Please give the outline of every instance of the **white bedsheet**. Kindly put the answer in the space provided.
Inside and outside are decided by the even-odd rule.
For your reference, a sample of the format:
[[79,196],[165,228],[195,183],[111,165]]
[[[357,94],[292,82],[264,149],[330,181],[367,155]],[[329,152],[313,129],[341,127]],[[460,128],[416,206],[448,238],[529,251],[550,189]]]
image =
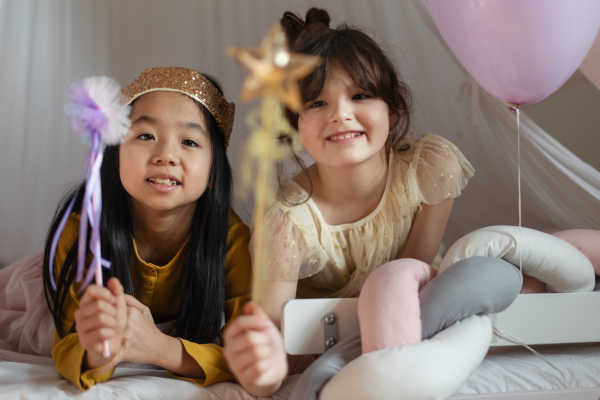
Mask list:
[[[190,399],[205,400],[257,399],[245,392],[237,383],[220,383],[205,389],[197,386],[192,383],[171,378],[165,370],[159,370],[124,368],[117,368],[114,378],[103,384],[94,386],[90,391],[84,393],[58,375],[50,358],[37,356],[25,356],[21,354],[12,353],[12,359],[19,359],[28,363],[0,361],[0,400],[56,399],[60,400],[89,399]],[[493,348],[481,364],[457,393],[462,394],[474,394],[563,389],[571,387],[577,388],[600,387],[600,345],[570,345],[566,346],[537,346],[537,350],[562,371],[568,382],[558,372],[539,358],[523,348]],[[282,388],[269,399],[286,400],[299,376],[288,377]],[[11,353],[0,351],[0,360],[11,359]]]
[[519,347],[491,348],[483,362],[474,372],[463,386],[459,389],[458,393],[463,394],[508,392],[523,391],[546,390],[573,388],[600,387],[600,345],[584,344],[586,345],[537,346],[533,347],[562,372],[559,372],[525,348]]
[[[166,371],[153,369],[127,364],[117,370],[113,379],[84,393],[58,375],[50,355],[53,338],[53,322],[45,303],[41,281],[41,253],[37,253],[10,266],[0,270],[0,400],[11,399],[83,399],[189,399],[207,400],[256,399],[242,389],[240,385],[232,383],[220,383],[204,389],[192,383],[169,377]],[[579,388],[600,386],[600,345],[540,346],[535,348],[566,375],[568,382],[554,369],[524,348],[493,348],[458,393],[466,394],[545,390],[574,387]],[[282,387],[271,399],[283,400],[288,397],[297,379],[295,376],[288,378]]]
[[[210,400],[230,400],[237,399],[244,400],[257,399],[243,390],[239,384],[231,383],[219,383],[207,388],[202,388],[193,383],[173,378],[164,370],[154,370],[127,368],[117,368],[113,378],[102,384],[93,386],[89,391],[83,392],[60,376],[53,365],[40,365],[11,362],[0,362],[0,400],[28,400],[32,399],[41,400],[72,400],[113,399],[136,400],[148,399],[165,400],[179,399]],[[267,399],[283,400],[288,397],[298,376],[291,376],[283,385],[277,393]]]

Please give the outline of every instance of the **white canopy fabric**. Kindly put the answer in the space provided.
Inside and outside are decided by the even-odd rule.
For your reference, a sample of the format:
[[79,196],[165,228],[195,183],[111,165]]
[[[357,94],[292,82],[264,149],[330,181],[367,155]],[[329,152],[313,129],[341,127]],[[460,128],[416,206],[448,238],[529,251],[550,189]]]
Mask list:
[[579,68],[588,79],[600,90],[600,32],[599,32],[593,45],[586,57],[582,63]]
[[[257,103],[241,104],[237,99],[246,72],[224,54],[227,46],[257,46],[268,29],[287,10],[303,13],[312,5],[328,9],[335,24],[344,21],[364,27],[386,46],[415,95],[415,119],[411,134],[418,136],[428,131],[439,134],[455,143],[472,163],[477,172],[461,197],[457,199],[445,236],[448,245],[461,236],[480,227],[499,224],[514,225],[518,224],[516,149],[516,118],[504,105],[481,90],[448,50],[429,17],[424,1],[363,0],[180,0],[173,2],[154,0],[105,1],[81,0],[0,0],[0,245],[0,264],[7,264],[40,248],[60,194],[79,177],[87,147],[72,134],[62,108],[69,83],[94,75],[109,75],[125,86],[145,68],[160,66],[182,66],[213,74],[220,79],[228,99],[236,101],[238,108],[229,153],[235,173],[248,130],[244,125],[244,114]],[[600,172],[586,164],[533,123],[526,115],[521,114],[523,206],[523,226],[544,230],[558,230],[574,228],[600,228]],[[248,221],[253,202],[243,201],[236,206]]]

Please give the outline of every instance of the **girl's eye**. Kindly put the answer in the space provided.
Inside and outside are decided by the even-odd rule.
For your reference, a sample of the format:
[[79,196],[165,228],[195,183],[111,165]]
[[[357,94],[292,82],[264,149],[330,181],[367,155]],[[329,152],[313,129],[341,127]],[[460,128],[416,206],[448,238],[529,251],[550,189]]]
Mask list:
[[316,101],[311,104],[310,104],[308,108],[316,108],[321,107],[325,105],[325,102],[323,101]]
[[138,139],[145,140],[145,141],[154,139],[154,136],[152,134],[148,133],[143,133],[138,136]]
[[188,140],[183,140],[181,143],[186,146],[193,147],[199,147],[197,143],[192,140],[186,139]]
[[372,97],[367,94],[361,93],[360,94],[356,94],[352,97],[354,101],[355,100],[359,100],[366,99],[370,97]]

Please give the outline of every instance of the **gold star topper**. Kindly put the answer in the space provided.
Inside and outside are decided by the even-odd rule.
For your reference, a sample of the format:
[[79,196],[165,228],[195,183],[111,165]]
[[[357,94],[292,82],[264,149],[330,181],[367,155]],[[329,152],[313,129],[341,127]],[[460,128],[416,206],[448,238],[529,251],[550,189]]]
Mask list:
[[232,47],[228,48],[228,54],[250,70],[250,73],[244,81],[240,99],[245,100],[272,95],[276,97],[292,110],[297,111],[301,109],[301,99],[298,81],[312,72],[320,62],[320,57],[290,52],[286,45],[285,36],[279,25],[273,25],[262,42],[260,48],[242,48]]

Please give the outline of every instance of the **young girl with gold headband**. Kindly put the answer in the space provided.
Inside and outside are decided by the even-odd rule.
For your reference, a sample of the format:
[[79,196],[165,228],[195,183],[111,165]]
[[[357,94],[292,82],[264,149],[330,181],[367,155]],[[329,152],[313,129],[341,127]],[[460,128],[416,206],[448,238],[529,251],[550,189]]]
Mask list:
[[[203,386],[234,379],[222,355],[218,337],[223,324],[240,314],[242,305],[249,299],[251,272],[248,248],[249,230],[231,208],[231,172],[226,150],[232,130],[235,105],[227,102],[214,78],[183,68],[153,68],[144,71],[122,91],[124,104],[132,105],[130,138],[118,146],[106,146],[100,173],[102,188],[101,244],[103,258],[111,262],[110,270],[104,270],[104,286],[89,285],[81,295],[78,284],[74,281],[83,190],[70,192],[59,205],[48,233],[44,263],[44,284],[55,325],[55,338],[52,355],[59,373],[82,390],[110,379],[118,362],[150,363],[167,369],[173,377],[189,380]],[[49,259],[51,243],[60,221],[75,195],[73,211],[59,241],[55,259]],[[108,341],[111,358],[103,355],[103,341]],[[157,323],[167,323],[166,334],[156,327]],[[51,285],[50,269],[54,271],[55,291]]]

